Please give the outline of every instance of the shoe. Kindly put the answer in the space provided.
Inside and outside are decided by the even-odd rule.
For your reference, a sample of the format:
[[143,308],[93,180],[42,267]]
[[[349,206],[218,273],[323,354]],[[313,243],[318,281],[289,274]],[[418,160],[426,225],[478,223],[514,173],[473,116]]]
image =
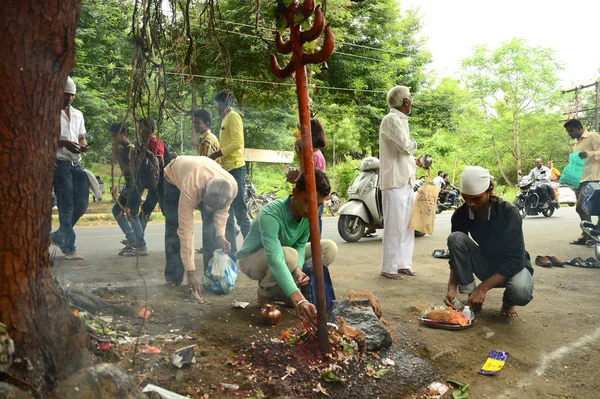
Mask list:
[[542,207],[542,209],[548,209],[549,208],[548,203],[544,203]]
[[553,263],[545,256],[537,256],[535,260],[535,264],[539,266],[550,268],[552,267]]
[[199,248],[201,249],[196,249],[196,253],[203,254],[203,248]]
[[149,256],[148,252],[146,248],[132,248],[131,250],[125,251],[120,252],[119,255],[126,257]]
[[588,238],[581,236],[575,240],[569,242],[569,244],[574,245],[582,245],[582,246],[586,245],[587,241],[587,239]]
[[552,256],[546,256],[547,259],[551,262],[553,266],[564,267],[565,262],[562,261],[557,258],[558,257]]

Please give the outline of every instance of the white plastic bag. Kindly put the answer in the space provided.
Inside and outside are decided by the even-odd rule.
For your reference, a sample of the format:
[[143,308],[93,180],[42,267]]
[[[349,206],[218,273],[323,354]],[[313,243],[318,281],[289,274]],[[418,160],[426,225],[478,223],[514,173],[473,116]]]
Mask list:
[[223,277],[226,269],[230,262],[230,258],[224,253],[222,249],[219,249],[214,251],[212,262],[212,268],[211,273],[213,277],[219,278]]

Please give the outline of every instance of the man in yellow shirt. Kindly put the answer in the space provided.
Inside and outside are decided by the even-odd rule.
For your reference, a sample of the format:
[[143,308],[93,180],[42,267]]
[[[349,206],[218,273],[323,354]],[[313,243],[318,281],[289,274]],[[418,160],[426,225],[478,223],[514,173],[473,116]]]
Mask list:
[[[579,153],[579,157],[584,159],[584,165],[579,187],[576,191],[577,199],[576,210],[582,221],[591,221],[591,216],[584,211],[583,206],[583,196],[580,195],[582,190],[588,183],[600,181],[600,135],[597,133],[590,133],[585,130],[580,120],[576,119],[570,119],[564,125],[567,132],[570,137],[577,140],[574,151]],[[583,234],[577,239],[569,243],[574,245],[586,245],[586,238]]]
[[221,149],[211,154],[209,157],[214,160],[218,159],[223,168],[233,176],[237,182],[237,195],[234,199],[229,210],[229,217],[227,221],[226,236],[232,247],[231,254],[234,255],[237,251],[235,236],[235,228],[236,220],[241,230],[243,237],[246,237],[250,229],[250,224],[245,203],[245,190],[246,168],[243,152],[244,146],[244,137],[242,120],[239,114],[232,109],[233,104],[235,99],[231,93],[227,91],[221,91],[215,96],[215,101],[218,112],[222,119],[220,133],[220,137]]

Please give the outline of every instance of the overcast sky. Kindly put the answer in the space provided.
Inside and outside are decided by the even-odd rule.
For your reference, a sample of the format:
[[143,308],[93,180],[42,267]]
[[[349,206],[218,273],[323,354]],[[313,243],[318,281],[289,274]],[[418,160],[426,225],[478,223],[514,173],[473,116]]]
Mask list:
[[460,60],[472,54],[473,45],[486,44],[492,49],[515,36],[524,37],[530,45],[550,47],[556,51],[556,55],[566,68],[561,74],[563,89],[592,83],[598,78],[600,65],[600,51],[597,41],[600,29],[596,19],[600,14],[600,0],[570,0],[561,2],[554,0],[502,0],[399,0],[402,8],[413,7],[420,8],[424,23],[423,35],[428,38],[428,46],[433,58],[433,69],[441,76],[451,76],[460,68]]

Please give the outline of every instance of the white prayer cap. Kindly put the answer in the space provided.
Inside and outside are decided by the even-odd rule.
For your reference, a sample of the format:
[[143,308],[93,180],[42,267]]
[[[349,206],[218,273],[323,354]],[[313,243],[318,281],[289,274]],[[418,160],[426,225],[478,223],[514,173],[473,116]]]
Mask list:
[[461,190],[463,194],[472,195],[478,195],[487,191],[490,185],[490,181],[493,177],[487,169],[479,166],[465,166],[465,167],[460,180]]
[[396,86],[388,91],[387,96],[387,103],[390,108],[396,108],[402,106],[404,99],[411,97],[409,88],[405,86]]
[[66,94],[70,94],[75,95],[76,93],[76,86],[74,82],[71,77],[68,77],[65,86],[64,93]]

